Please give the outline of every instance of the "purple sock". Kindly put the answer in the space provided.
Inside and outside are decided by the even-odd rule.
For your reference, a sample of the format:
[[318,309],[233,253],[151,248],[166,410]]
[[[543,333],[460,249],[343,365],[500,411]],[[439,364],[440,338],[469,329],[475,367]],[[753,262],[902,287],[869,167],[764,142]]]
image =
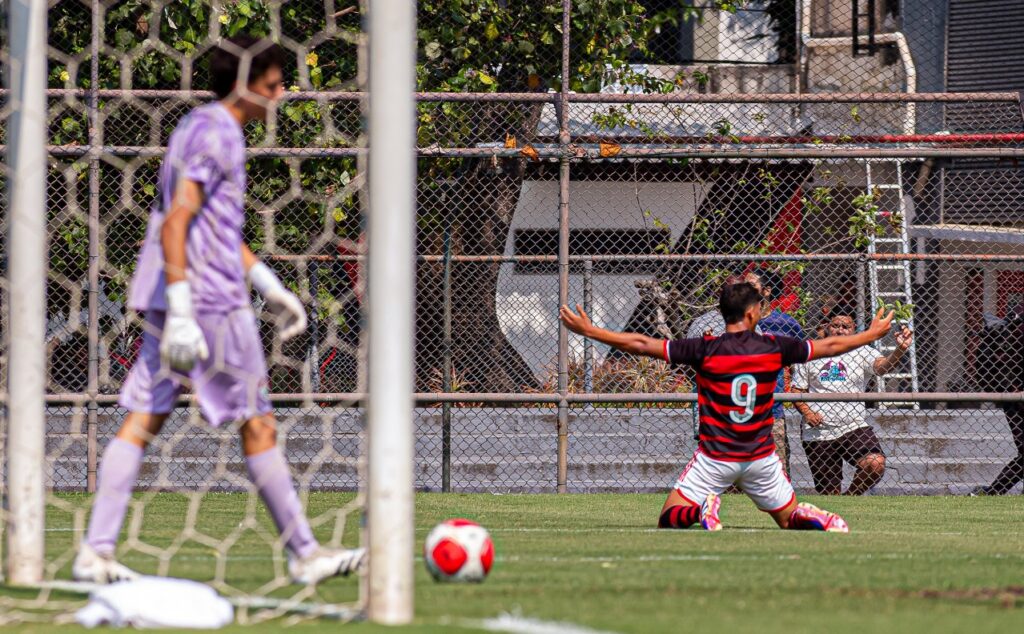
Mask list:
[[305,558],[312,554],[319,546],[313,534],[302,508],[290,475],[288,466],[280,449],[276,447],[263,452],[245,457],[251,481],[255,484],[289,550],[300,558]]
[[85,542],[99,554],[113,554],[131,495],[143,458],[144,450],[129,442],[114,438],[105,449],[98,472],[96,496],[94,500]]

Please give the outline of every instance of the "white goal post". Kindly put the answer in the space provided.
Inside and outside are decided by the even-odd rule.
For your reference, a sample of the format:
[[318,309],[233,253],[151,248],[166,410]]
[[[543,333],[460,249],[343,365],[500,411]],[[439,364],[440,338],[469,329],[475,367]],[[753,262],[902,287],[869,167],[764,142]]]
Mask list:
[[9,60],[11,127],[6,161],[9,167],[8,232],[8,296],[9,326],[7,334],[8,368],[7,402],[8,500],[7,536],[8,548],[7,570],[9,583],[20,585],[36,584],[42,580],[44,567],[44,456],[45,330],[46,246],[47,106],[45,93],[47,76],[47,3],[43,0],[12,0],[9,4]]
[[368,222],[368,390],[367,419],[368,456],[367,517],[369,557],[368,617],[375,622],[394,625],[410,623],[413,613],[413,441],[414,325],[416,144],[415,67],[416,56],[415,39],[416,2],[372,0],[369,5],[369,190],[370,212]]

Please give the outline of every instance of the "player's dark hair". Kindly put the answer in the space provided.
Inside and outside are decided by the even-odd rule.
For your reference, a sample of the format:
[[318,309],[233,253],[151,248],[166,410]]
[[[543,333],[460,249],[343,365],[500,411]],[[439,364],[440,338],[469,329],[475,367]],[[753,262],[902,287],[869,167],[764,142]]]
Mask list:
[[747,282],[724,285],[720,293],[719,307],[726,324],[734,324],[742,321],[747,310],[761,302],[762,298],[755,286]]
[[245,34],[239,34],[222,40],[212,52],[210,62],[211,89],[220,100],[229,95],[236,81],[240,79],[239,75],[243,57],[250,58],[246,84],[253,82],[273,67],[284,69],[286,57],[283,49],[277,44],[269,40]]

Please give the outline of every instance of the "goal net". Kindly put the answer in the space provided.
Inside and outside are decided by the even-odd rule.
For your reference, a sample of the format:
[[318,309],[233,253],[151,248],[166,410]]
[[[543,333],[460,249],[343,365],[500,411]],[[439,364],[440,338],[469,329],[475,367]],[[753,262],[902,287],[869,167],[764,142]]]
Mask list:
[[[154,359],[161,325],[147,319],[129,282],[148,264],[138,250],[160,242],[147,232],[152,210],[165,208],[171,192],[161,189],[161,172],[202,176],[223,166],[195,165],[187,150],[173,158],[166,152],[170,136],[190,112],[213,100],[211,59],[228,38],[244,33],[279,43],[284,52],[283,97],[274,105],[257,92],[250,101],[271,106],[265,121],[256,116],[244,126],[246,180],[243,239],[306,308],[307,330],[284,342],[272,304],[255,292],[217,325],[202,324],[210,355],[185,385],[162,429],[138,432],[148,444],[113,554],[117,561],[141,574],[187,578],[208,584],[233,603],[237,622],[322,617],[400,622],[412,616],[408,590],[411,586],[411,466],[400,463],[411,450],[411,430],[393,419],[411,419],[411,306],[413,236],[408,237],[408,257],[372,262],[368,164],[405,158],[407,187],[391,169],[388,190],[378,195],[393,215],[377,224],[411,223],[414,176],[412,125],[413,11],[380,10],[382,48],[408,52],[408,70],[377,81],[393,130],[379,133],[380,160],[366,151],[374,117],[365,88],[372,71],[365,25],[372,1],[345,8],[332,2],[101,3],[64,0],[45,9],[12,2],[4,20],[12,35],[3,48],[12,91],[4,126],[7,139],[4,234],[4,364],[6,411],[0,436],[7,462],[1,485],[6,589],[0,593],[0,623],[72,620],[94,585],[72,580],[72,566],[86,536],[105,453],[130,412],[119,395],[132,367]],[[276,436],[316,541],[324,548],[354,549],[388,539],[393,546],[379,555],[380,567],[310,585],[294,584],[289,567],[289,524],[281,536],[246,457],[242,418],[268,404],[274,408]],[[368,432],[391,418],[389,439],[376,443],[384,475],[375,486],[405,504],[409,521],[376,539],[366,527],[366,508],[382,517],[393,509],[367,504]],[[226,258],[214,234],[209,242],[188,247],[193,288]],[[377,319],[381,330],[409,330],[410,344],[382,354],[366,324]],[[249,314],[257,315],[254,347],[235,346]],[[201,392],[220,381],[229,386],[214,406]],[[218,310],[194,288],[197,311]],[[241,79],[254,61],[243,51],[238,74]],[[165,397],[152,390],[138,402],[149,406]],[[409,131],[392,123],[405,106]],[[367,288],[368,266],[385,285]],[[255,371],[265,354],[267,385]],[[372,313],[371,292],[385,312]],[[377,378],[365,360],[376,354]],[[230,162],[230,147],[213,160]],[[205,190],[208,206],[220,194]]]

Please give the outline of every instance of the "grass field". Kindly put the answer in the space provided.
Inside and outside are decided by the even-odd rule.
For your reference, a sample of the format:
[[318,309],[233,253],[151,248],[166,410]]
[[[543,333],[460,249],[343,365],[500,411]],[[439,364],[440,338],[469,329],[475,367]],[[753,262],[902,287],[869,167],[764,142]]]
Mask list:
[[[610,632],[752,631],[785,632],[1000,632],[1024,631],[1024,498],[927,498],[804,498],[841,513],[851,525],[851,535],[780,531],[743,496],[726,496],[722,509],[724,532],[662,531],[651,529],[663,499],[654,495],[492,495],[424,494],[417,496],[416,529],[418,548],[431,525],[452,515],[473,518],[492,530],[498,557],[491,577],[481,585],[458,586],[433,583],[417,561],[415,632],[474,631],[483,621],[507,613]],[[229,551],[228,578],[236,587],[255,588],[271,579],[272,553],[255,531],[247,531]],[[162,493],[147,502],[142,535],[146,542],[162,548],[171,543],[184,526],[185,497]],[[244,517],[245,496],[219,493],[205,498],[197,528],[214,537],[227,536]],[[170,570],[173,575],[202,579],[212,577],[215,559],[208,545],[185,543]],[[47,549],[53,558],[69,551],[74,534],[70,515],[54,510],[48,518]],[[321,586],[322,598],[333,601],[352,600],[356,582],[339,578]],[[351,498],[341,494],[312,494],[308,503],[313,515],[325,513]],[[122,561],[143,571],[155,571],[156,559],[131,551]],[[72,626],[24,625],[10,630],[42,632],[75,630]],[[300,630],[337,629],[336,623],[321,621],[299,625]],[[353,632],[385,631],[367,623],[343,626]],[[268,632],[281,626],[273,622],[247,628]],[[3,596],[29,596],[20,591],[1,589]],[[86,503],[84,496],[67,496],[66,501]],[[323,526],[322,537],[329,536],[330,525]]]

